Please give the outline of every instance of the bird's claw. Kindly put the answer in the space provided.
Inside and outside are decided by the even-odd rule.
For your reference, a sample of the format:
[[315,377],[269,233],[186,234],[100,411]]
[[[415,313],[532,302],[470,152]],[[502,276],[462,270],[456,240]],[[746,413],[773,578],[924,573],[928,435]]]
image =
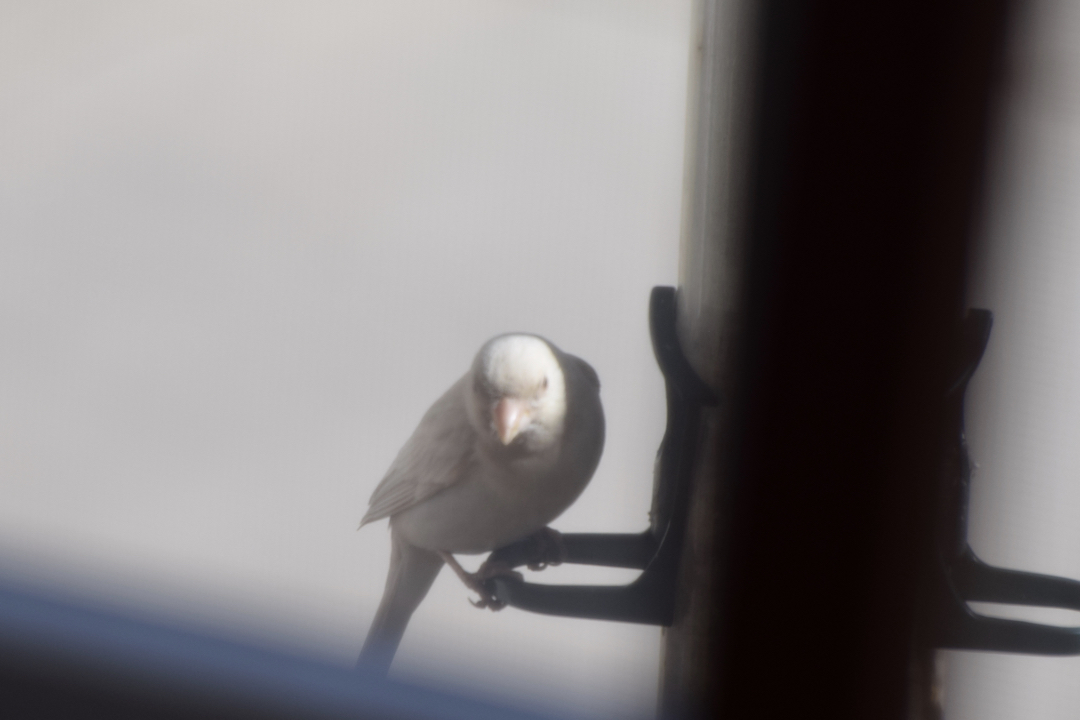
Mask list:
[[492,561],[489,560],[484,562],[475,574],[478,581],[484,583],[498,577],[514,579],[514,580],[521,581],[525,578],[521,573],[516,571],[508,564],[500,560]]
[[479,599],[475,601],[470,600],[474,607],[481,608],[489,608],[495,611],[500,610],[507,605],[496,597],[489,581],[498,577],[511,578],[519,581],[523,580],[523,576],[506,563],[498,560],[492,561],[485,561],[475,573],[470,573],[464,570],[450,552],[440,551],[439,555],[453,570],[468,588],[479,595]]
[[549,527],[545,527],[538,531],[530,538],[534,543],[533,556],[526,566],[530,570],[537,571],[542,570],[549,566],[557,566],[562,564],[567,556],[567,549],[561,533]]
[[498,599],[490,588],[490,581],[499,577],[522,581],[524,576],[502,561],[485,561],[472,577],[475,584],[472,588],[481,597],[476,601],[469,600],[474,606],[481,609],[486,608],[496,611],[503,609],[507,604]]
[[482,609],[488,608],[494,611],[498,611],[504,608],[506,604],[498,599],[492,594],[486,594],[488,595],[483,595],[477,600],[468,599],[469,601],[475,608]]
[[[465,585],[480,597],[476,600],[469,600],[474,607],[481,609],[488,608],[494,611],[502,610],[507,604],[496,597],[492,581],[496,578],[506,578],[521,582],[525,577],[504,560],[488,558],[474,574],[465,571],[450,552],[439,552],[440,557],[449,564]],[[560,565],[567,558],[567,551],[561,533],[545,526],[528,538],[531,542],[527,567],[531,570],[538,571],[550,566]]]

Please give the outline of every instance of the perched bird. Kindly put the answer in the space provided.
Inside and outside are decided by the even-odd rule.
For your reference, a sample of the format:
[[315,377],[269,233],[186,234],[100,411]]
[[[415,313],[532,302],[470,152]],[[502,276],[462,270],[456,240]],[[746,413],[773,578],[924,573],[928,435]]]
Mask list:
[[534,534],[556,534],[545,527],[577,499],[594,473],[602,453],[605,427],[597,374],[587,362],[563,352],[540,336],[510,333],[493,338],[480,349],[469,371],[429,408],[375,490],[360,526],[388,517],[392,543],[391,560],[384,594],[360,654],[358,667],[383,674],[388,670],[411,615],[422,601],[444,563],[449,563],[467,585],[482,596],[477,606],[499,608],[482,583],[503,570],[483,567],[476,575],[464,572],[453,557],[454,553],[474,554],[488,552]]

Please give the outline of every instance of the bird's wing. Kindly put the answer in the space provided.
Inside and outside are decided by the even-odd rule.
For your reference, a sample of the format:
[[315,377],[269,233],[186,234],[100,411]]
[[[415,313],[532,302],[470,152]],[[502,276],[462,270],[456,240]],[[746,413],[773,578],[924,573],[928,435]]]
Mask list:
[[586,361],[578,357],[563,352],[563,367],[574,367],[588,383],[592,389],[598,391],[601,386],[598,375],[594,368]]
[[467,474],[476,461],[476,432],[469,423],[466,405],[467,375],[453,385],[427,412],[412,435],[403,447],[371,497],[368,510],[361,521],[361,525],[396,514],[420,502],[457,482]]

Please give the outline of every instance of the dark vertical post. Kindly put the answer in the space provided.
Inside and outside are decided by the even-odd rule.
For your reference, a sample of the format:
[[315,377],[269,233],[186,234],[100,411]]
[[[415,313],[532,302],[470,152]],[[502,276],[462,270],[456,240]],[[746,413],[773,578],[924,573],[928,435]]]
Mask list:
[[[731,179],[735,193],[712,205],[712,223],[694,220],[701,207],[688,202],[683,249],[736,267],[699,279],[683,270],[688,290],[684,339],[720,392],[724,406],[709,425],[716,454],[699,471],[677,622],[666,636],[662,709],[727,718],[926,718],[932,648],[918,647],[915,631],[918,582],[932,549],[934,489],[941,461],[934,431],[943,408],[942,379],[954,324],[961,317],[966,250],[974,228],[992,92],[1003,42],[1006,0],[771,2],[701,3],[706,13],[736,7],[739,71],[748,74],[727,121],[711,128],[699,117],[691,144],[710,131],[749,149],[744,162],[731,153],[725,175],[691,175],[691,190],[709,182]],[[710,349],[700,311],[711,308],[716,338]],[[708,288],[708,283],[732,282],[727,289]],[[732,224],[714,222],[729,211]]]
[[[697,373],[724,396],[737,381],[743,269],[746,261],[745,223],[753,78],[749,61],[756,46],[753,36],[753,5],[745,0],[699,0],[694,3],[688,89],[688,110],[678,309],[679,341]],[[662,717],[684,717],[702,706],[715,685],[717,608],[720,597],[718,565],[722,527],[720,521],[720,459],[730,451],[723,443],[731,437],[732,404],[722,396],[719,407],[702,409],[702,451],[694,469],[686,540],[679,575],[674,624],[664,632],[659,712]]]

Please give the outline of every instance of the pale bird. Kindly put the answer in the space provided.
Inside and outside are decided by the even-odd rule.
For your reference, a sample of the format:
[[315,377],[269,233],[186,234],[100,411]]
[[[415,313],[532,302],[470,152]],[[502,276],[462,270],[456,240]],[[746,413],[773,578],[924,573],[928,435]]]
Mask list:
[[453,557],[453,553],[474,554],[488,552],[536,533],[549,541],[558,535],[545,527],[577,499],[594,473],[602,453],[605,428],[597,374],[589,364],[536,335],[510,334],[493,338],[480,349],[469,371],[430,407],[374,492],[360,526],[388,517],[392,541],[391,561],[384,594],[360,654],[358,667],[384,674],[389,667],[409,620],[445,563],[449,563],[467,585],[482,596],[478,607],[499,607],[482,582],[508,569],[484,566],[475,574],[466,573]]

